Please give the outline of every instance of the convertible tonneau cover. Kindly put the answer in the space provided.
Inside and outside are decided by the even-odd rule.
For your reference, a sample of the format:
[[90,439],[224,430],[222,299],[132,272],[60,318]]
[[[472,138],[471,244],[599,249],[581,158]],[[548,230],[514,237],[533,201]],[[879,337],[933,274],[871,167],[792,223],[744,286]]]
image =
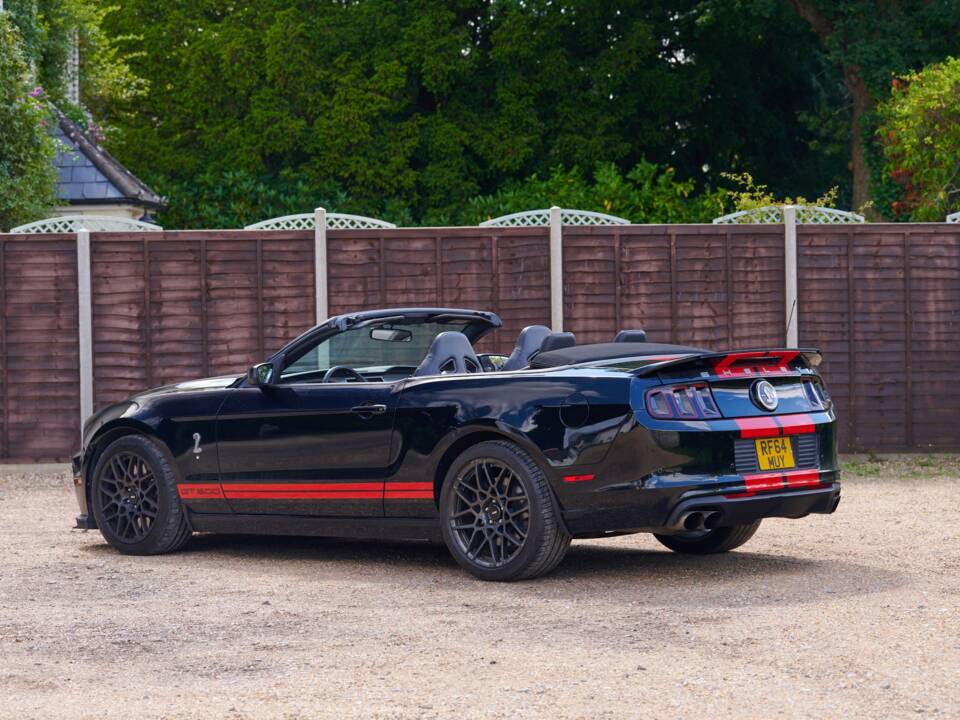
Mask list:
[[546,368],[589,363],[607,363],[611,361],[632,359],[643,360],[648,363],[636,371],[641,376],[668,369],[674,369],[693,364],[707,365],[712,374],[721,375],[737,374],[745,367],[764,365],[787,368],[796,359],[801,357],[811,366],[818,366],[822,357],[817,349],[757,349],[729,352],[717,352],[686,346],[656,343],[600,343],[576,346],[538,354],[531,361],[530,368]]
[[560,366],[625,358],[653,356],[681,356],[705,354],[711,352],[704,349],[678,345],[655,343],[638,343],[610,342],[573,346],[540,353],[533,358],[530,364],[531,368],[547,368]]

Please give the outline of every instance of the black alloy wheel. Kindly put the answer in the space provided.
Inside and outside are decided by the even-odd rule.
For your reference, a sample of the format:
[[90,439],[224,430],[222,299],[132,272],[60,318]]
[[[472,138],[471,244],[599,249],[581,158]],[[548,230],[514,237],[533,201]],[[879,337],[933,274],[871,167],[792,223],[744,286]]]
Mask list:
[[461,551],[476,564],[486,568],[503,567],[521,551],[529,533],[530,501],[517,475],[506,465],[492,458],[480,458],[468,464],[455,479],[451,530]]
[[549,572],[562,560],[571,541],[559,520],[559,514],[545,475],[539,466],[525,450],[508,441],[487,441],[471,447],[455,460],[446,477],[440,499],[443,535],[446,545],[459,564],[482,580],[511,580],[532,578]]
[[133,452],[123,451],[111,456],[102,471],[98,487],[99,501],[105,524],[118,539],[127,544],[140,542],[146,537],[156,521],[159,510],[159,491],[156,477],[144,458]]
[[100,454],[92,473],[90,496],[93,514],[102,535],[114,547],[124,553],[143,555],[163,553],[178,549],[190,538],[191,531],[177,492],[177,477],[172,460],[167,452],[151,439],[138,435],[128,435],[120,438],[112,443]]

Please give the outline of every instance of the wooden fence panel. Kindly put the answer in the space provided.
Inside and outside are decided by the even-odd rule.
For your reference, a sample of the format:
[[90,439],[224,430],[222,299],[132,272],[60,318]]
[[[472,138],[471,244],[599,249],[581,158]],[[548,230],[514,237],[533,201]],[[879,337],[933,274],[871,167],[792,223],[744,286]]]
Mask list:
[[76,444],[80,426],[77,276],[76,244],[73,235],[51,235],[23,237],[0,236],[0,294],[4,324],[0,330],[0,352],[2,368],[2,425],[0,429],[3,457],[27,461],[64,457],[66,449]]
[[[798,227],[799,344],[824,350],[823,370],[840,414],[843,450],[960,450],[960,398],[952,391],[953,357],[960,342],[960,226],[924,225],[807,226]],[[314,234],[309,231],[184,231],[152,233],[94,233],[91,237],[92,301],[95,407],[100,408],[141,389],[212,374],[242,372],[315,323]],[[785,318],[782,226],[598,226],[564,229],[564,322],[581,343],[609,341],[620,328],[644,328],[651,339],[716,349],[783,346]],[[481,343],[481,350],[509,352],[522,327],[550,320],[549,232],[542,228],[421,228],[328,231],[329,306],[331,314],[393,305],[476,307],[500,313],[505,327]],[[75,446],[79,428],[76,242],[72,235],[0,235],[0,458],[22,460],[64,459]]]

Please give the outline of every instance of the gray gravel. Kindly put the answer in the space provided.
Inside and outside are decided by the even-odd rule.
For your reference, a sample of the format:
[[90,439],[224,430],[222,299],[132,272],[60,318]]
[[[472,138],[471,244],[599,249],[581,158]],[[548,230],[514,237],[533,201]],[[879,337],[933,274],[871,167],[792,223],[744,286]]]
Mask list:
[[560,570],[538,581],[507,585],[479,583],[460,571],[442,548],[420,544],[202,536],[177,555],[150,558],[127,558],[112,551],[96,533],[70,530],[75,508],[66,472],[0,469],[0,718],[64,718],[573,717],[591,718],[674,717],[960,717],[960,467],[955,460],[887,462],[875,458],[855,462],[836,516],[767,521],[744,549],[724,556],[688,559],[668,552],[647,535],[575,543]]

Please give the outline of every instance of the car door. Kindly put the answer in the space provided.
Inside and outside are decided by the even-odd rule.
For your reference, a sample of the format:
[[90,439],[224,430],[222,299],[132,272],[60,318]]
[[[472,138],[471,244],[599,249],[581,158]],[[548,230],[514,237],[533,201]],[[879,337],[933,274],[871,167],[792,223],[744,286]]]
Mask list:
[[346,382],[342,383],[308,383],[258,387],[239,387],[229,394],[216,419],[221,485],[234,513],[324,516],[382,516],[384,479],[390,460],[396,396],[394,382]]

